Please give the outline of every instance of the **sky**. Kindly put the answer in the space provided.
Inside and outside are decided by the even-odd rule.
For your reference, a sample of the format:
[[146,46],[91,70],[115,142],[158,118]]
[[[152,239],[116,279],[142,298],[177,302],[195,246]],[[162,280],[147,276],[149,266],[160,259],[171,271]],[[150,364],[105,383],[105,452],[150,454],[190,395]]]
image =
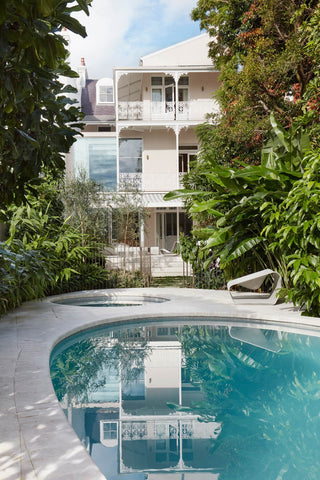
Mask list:
[[70,62],[73,70],[80,66],[81,58],[85,59],[89,78],[113,77],[112,69],[116,66],[121,67],[138,66],[140,58],[148,54],[192,37],[201,34],[199,23],[192,21],[190,16],[192,9],[197,5],[197,0],[93,0],[89,18],[83,13],[73,14],[86,28],[88,36],[84,39],[70,32]]

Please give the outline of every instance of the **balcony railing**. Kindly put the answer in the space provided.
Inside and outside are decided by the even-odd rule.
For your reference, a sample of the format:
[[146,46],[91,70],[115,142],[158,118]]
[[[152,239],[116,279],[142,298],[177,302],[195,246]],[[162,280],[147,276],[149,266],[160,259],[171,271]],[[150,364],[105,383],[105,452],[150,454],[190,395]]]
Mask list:
[[118,110],[119,120],[143,120],[143,102],[119,102],[118,106]]
[[134,191],[138,190],[138,191],[142,190],[142,173],[120,173],[119,178],[119,190],[122,191]]
[[148,101],[122,102],[118,102],[118,117],[120,121],[162,121],[187,120],[204,122],[208,113],[219,113],[219,107],[217,103],[211,99],[195,99],[189,101],[173,102],[152,102]]
[[[118,116],[119,120],[160,120],[185,120],[189,119],[190,106],[189,102],[178,102],[176,111],[176,102],[153,102],[149,103],[137,102],[119,102],[118,107]],[[147,105],[151,107],[146,108]]]

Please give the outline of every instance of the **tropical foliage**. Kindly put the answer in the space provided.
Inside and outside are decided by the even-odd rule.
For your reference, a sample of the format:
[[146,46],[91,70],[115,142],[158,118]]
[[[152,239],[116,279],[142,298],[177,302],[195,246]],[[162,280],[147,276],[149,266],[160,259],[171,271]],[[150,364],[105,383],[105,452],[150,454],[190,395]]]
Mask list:
[[281,272],[285,288],[280,294],[291,300],[308,314],[320,315],[319,269],[316,251],[317,246],[318,194],[316,169],[319,153],[319,113],[320,109],[319,84],[319,20],[320,10],[318,2],[286,0],[280,2],[199,0],[192,14],[213,37],[210,47],[211,56],[216,65],[221,68],[221,86],[217,95],[221,108],[221,114],[197,128],[201,146],[198,156],[198,164],[184,179],[185,190],[172,192],[166,198],[182,196],[195,224],[194,237],[205,242],[204,252],[212,254],[205,261],[205,267],[219,257],[227,278],[244,275],[258,269],[269,267]]
[[201,173],[211,185],[211,191],[172,191],[165,198],[171,198],[182,195],[194,199],[188,211],[196,218],[204,212],[207,216],[207,226],[196,229],[193,235],[206,241],[205,250],[212,252],[207,261],[207,265],[219,257],[222,267],[230,277],[252,269],[271,268],[280,269],[285,280],[287,277],[286,268],[282,258],[274,255],[262,233],[269,220],[265,215],[261,216],[261,206],[269,200],[276,208],[286,197],[296,179],[300,178],[302,174],[299,166],[305,153],[310,145],[307,136],[299,131],[296,127],[291,127],[287,133],[271,114],[271,121],[273,128],[273,135],[263,148],[260,165],[244,165],[238,162],[233,168],[215,164],[213,161],[210,170]]
[[192,14],[193,19],[200,21],[201,28],[206,29],[212,38],[210,45],[210,54],[214,64],[221,69],[221,86],[217,95],[221,108],[221,114],[216,120],[213,134],[218,143],[217,152],[227,149],[222,155],[230,160],[239,155],[241,160],[252,162],[259,159],[259,149],[269,130],[269,115],[274,111],[278,120],[287,128],[295,117],[303,112],[299,100],[306,90],[308,84],[313,77],[318,64],[312,51],[306,48],[308,43],[318,6],[318,2],[313,0],[305,2],[298,0],[274,0],[267,2],[260,0],[223,1],[219,0],[199,0]]
[[87,36],[84,28],[71,14],[82,9],[87,15],[91,0],[2,0],[0,7],[0,161],[0,210],[13,202],[18,203],[23,200],[26,186],[35,185],[42,181],[39,175],[45,171],[56,176],[64,170],[64,153],[68,152],[78,132],[77,126],[81,117],[79,109],[73,106],[69,96],[75,89],[61,84],[60,77],[76,77],[77,73],[73,72],[67,62],[68,55],[67,44],[61,33],[64,27],[81,36]]
[[195,236],[190,236],[180,235],[177,251],[181,256],[184,262],[192,267],[192,288],[209,289],[219,289],[225,287],[225,281],[224,274],[220,267],[220,262],[217,258],[213,258],[211,251],[204,248],[206,243],[203,241],[198,241]]
[[121,380],[123,385],[137,378],[141,372],[144,372],[144,362],[149,352],[145,339],[135,335],[140,333],[133,330],[120,330],[111,337],[101,334],[76,342],[58,354],[54,355],[51,361],[51,377],[56,394],[60,401],[66,396],[70,404],[86,402],[91,393],[105,387],[111,376],[118,384],[121,374]]
[[[1,275],[0,290],[0,314],[19,305],[24,301],[40,298],[46,295],[89,289],[145,286],[145,279],[138,274],[127,274],[117,271],[106,270],[106,216],[105,209],[93,202],[98,195],[99,187],[90,181],[81,182],[77,180],[68,185],[69,196],[66,195],[66,187],[61,187],[58,182],[48,178],[46,183],[42,183],[25,192],[26,203],[17,206],[12,204],[7,209],[5,218],[8,226],[8,239],[0,244],[0,271]],[[64,205],[66,199],[74,199],[70,192],[82,193],[78,207],[79,217],[67,217]],[[90,216],[100,219],[99,229],[95,227]],[[94,212],[91,206],[95,205]]]
[[288,269],[290,288],[285,289],[281,294],[306,310],[309,315],[320,317],[320,303],[319,299],[320,289],[320,261],[319,257],[320,239],[320,213],[319,209],[320,193],[320,153],[309,153],[302,160],[303,175],[294,182],[291,189],[286,197],[279,206],[270,201],[263,204],[261,208],[263,217],[267,222],[262,234],[270,243],[270,249],[278,258],[282,258]]

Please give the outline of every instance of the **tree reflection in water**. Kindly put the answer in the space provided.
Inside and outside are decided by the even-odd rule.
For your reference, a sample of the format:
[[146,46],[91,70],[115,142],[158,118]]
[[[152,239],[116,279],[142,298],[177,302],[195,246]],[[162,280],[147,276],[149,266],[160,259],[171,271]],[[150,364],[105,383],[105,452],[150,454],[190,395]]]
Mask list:
[[[58,400],[62,401],[63,397],[68,397],[68,404],[88,402],[88,395],[106,385],[106,372],[113,372],[118,376],[120,372],[123,385],[138,378],[144,368],[144,362],[149,350],[146,339],[143,335],[143,329],[136,328],[128,330],[119,330],[111,336],[107,334],[87,338],[73,344],[53,359],[51,365],[51,378]],[[104,376],[100,375],[105,372]]]
[[[225,457],[224,466],[218,480],[245,480],[318,479],[320,474],[320,384],[319,361],[320,346],[318,338],[283,333],[281,340],[281,352],[275,353],[227,337],[227,327],[214,328],[203,326],[186,326],[179,335],[185,360],[187,373],[194,384],[200,385],[205,399],[193,405],[190,410],[199,414],[200,420],[206,422],[215,420],[221,424],[221,433],[212,443],[211,454]],[[178,410],[189,410],[180,406],[174,406]],[[267,331],[265,335],[274,335],[273,331]]]

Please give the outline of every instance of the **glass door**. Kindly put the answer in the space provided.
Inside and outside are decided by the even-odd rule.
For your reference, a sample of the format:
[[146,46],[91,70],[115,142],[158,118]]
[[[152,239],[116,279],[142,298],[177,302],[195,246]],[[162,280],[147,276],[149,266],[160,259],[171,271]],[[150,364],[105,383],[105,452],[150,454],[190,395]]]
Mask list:
[[151,92],[151,96],[152,114],[158,116],[159,114],[160,116],[163,111],[163,88],[162,84],[163,80],[162,77],[152,77],[151,80],[151,85],[152,89]]
[[177,212],[175,211],[171,212],[167,212],[157,212],[156,221],[156,233],[157,245],[161,249],[171,250],[173,246],[177,240]]
[[175,113],[175,85],[173,77],[166,77],[165,80],[165,111],[171,119],[174,119]]

